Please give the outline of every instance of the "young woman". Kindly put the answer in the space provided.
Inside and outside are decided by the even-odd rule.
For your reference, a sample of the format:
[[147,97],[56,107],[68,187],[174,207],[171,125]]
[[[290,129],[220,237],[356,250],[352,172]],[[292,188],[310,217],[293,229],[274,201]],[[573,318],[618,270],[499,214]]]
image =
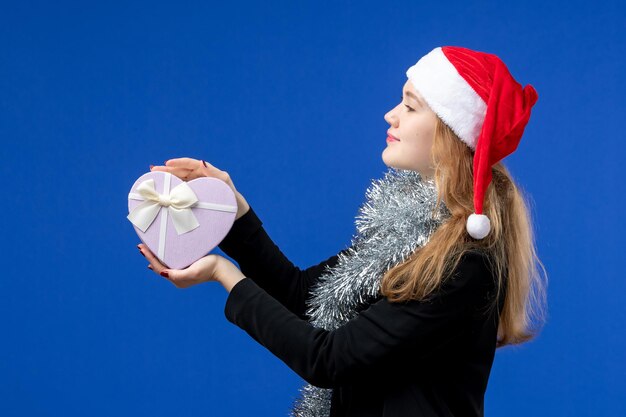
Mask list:
[[139,248],[154,270],[180,288],[208,281],[219,281],[229,293],[224,314],[309,383],[292,413],[298,416],[483,416],[484,396],[496,348],[525,342],[536,336],[542,323],[546,288],[538,267],[546,274],[536,254],[530,214],[523,195],[501,160],[516,149],[538,95],[532,86],[520,87],[497,56],[460,47],[446,46],[433,49],[408,70],[400,103],[384,116],[390,127],[382,158],[390,170],[384,180],[371,185],[353,245],[317,265],[302,270],[291,263],[269,237],[254,211],[234,186],[229,174],[206,162],[189,158],[172,159],[150,169],[168,172],[185,180],[211,175],[228,183],[237,196],[238,210],[235,223],[219,247],[240,266],[211,253],[184,270],[166,269],[142,243]]

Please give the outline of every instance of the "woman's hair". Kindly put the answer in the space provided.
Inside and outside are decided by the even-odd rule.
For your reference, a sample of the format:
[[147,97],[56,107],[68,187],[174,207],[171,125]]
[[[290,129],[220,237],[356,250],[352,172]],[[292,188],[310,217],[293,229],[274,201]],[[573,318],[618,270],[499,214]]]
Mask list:
[[[466,219],[474,211],[473,198],[473,163],[474,151],[461,141],[447,125],[437,118],[437,126],[432,148],[433,163],[435,168],[434,177],[438,195],[434,215],[442,199],[452,215],[432,233],[427,244],[419,248],[403,262],[388,270],[382,278],[380,293],[394,303],[413,299],[424,300],[440,286],[442,282],[456,267],[463,253],[472,250],[489,254],[491,267],[497,278],[497,293],[490,308],[496,308],[501,291],[505,291],[504,302],[499,320],[497,347],[525,342],[535,337],[544,322],[547,275],[543,265],[536,255],[531,217],[523,193],[501,161],[492,166],[492,180],[486,191],[483,212],[490,219],[491,229],[488,235],[479,241],[474,239],[466,232]],[[542,280],[538,267],[540,266],[546,281]]]

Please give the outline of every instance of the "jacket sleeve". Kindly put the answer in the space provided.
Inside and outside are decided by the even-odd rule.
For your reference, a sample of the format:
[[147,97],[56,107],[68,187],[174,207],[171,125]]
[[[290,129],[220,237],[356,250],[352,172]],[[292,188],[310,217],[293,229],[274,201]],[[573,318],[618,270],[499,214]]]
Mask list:
[[455,341],[460,334],[469,315],[468,311],[484,297],[493,279],[482,254],[466,251],[451,277],[444,282],[434,297],[427,301],[412,300],[407,302],[393,303],[382,297],[344,325],[332,331],[315,327],[291,313],[249,278],[244,278],[233,287],[227,298],[224,311],[227,319],[245,331],[306,381],[318,387],[329,388],[360,381],[375,374],[390,377],[411,362],[418,360],[427,360],[429,354]]
[[299,318],[305,319],[306,303],[310,288],[327,268],[336,265],[340,254],[347,252],[349,248],[343,250],[318,264],[302,270],[291,262],[271,239],[263,227],[262,222],[251,207],[246,213],[235,221],[228,234],[218,246],[225,253],[237,262],[243,274],[252,280],[261,288]]

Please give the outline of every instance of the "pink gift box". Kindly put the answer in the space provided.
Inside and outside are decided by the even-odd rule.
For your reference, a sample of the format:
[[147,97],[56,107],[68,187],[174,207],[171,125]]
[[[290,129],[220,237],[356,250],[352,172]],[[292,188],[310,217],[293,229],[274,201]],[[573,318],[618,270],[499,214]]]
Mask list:
[[144,174],[135,181],[128,196],[129,219],[139,237],[166,267],[173,269],[182,269],[206,255],[218,245],[228,233],[235,220],[237,209],[237,204],[234,192],[224,181],[211,177],[202,177],[186,182],[167,172],[155,171]]

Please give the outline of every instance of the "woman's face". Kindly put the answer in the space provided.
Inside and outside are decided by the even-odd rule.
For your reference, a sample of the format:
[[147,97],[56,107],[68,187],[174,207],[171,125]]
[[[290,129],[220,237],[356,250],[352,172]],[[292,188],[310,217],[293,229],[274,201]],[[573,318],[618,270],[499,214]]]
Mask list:
[[[431,149],[435,133],[436,125],[438,116],[431,110],[421,96],[414,88],[408,79],[403,88],[402,101],[383,116],[390,125],[387,140],[387,145],[382,154],[383,161],[388,166],[400,169],[407,169],[417,171],[424,177],[432,177],[434,170],[431,158]],[[394,138],[399,140],[392,140]]]

